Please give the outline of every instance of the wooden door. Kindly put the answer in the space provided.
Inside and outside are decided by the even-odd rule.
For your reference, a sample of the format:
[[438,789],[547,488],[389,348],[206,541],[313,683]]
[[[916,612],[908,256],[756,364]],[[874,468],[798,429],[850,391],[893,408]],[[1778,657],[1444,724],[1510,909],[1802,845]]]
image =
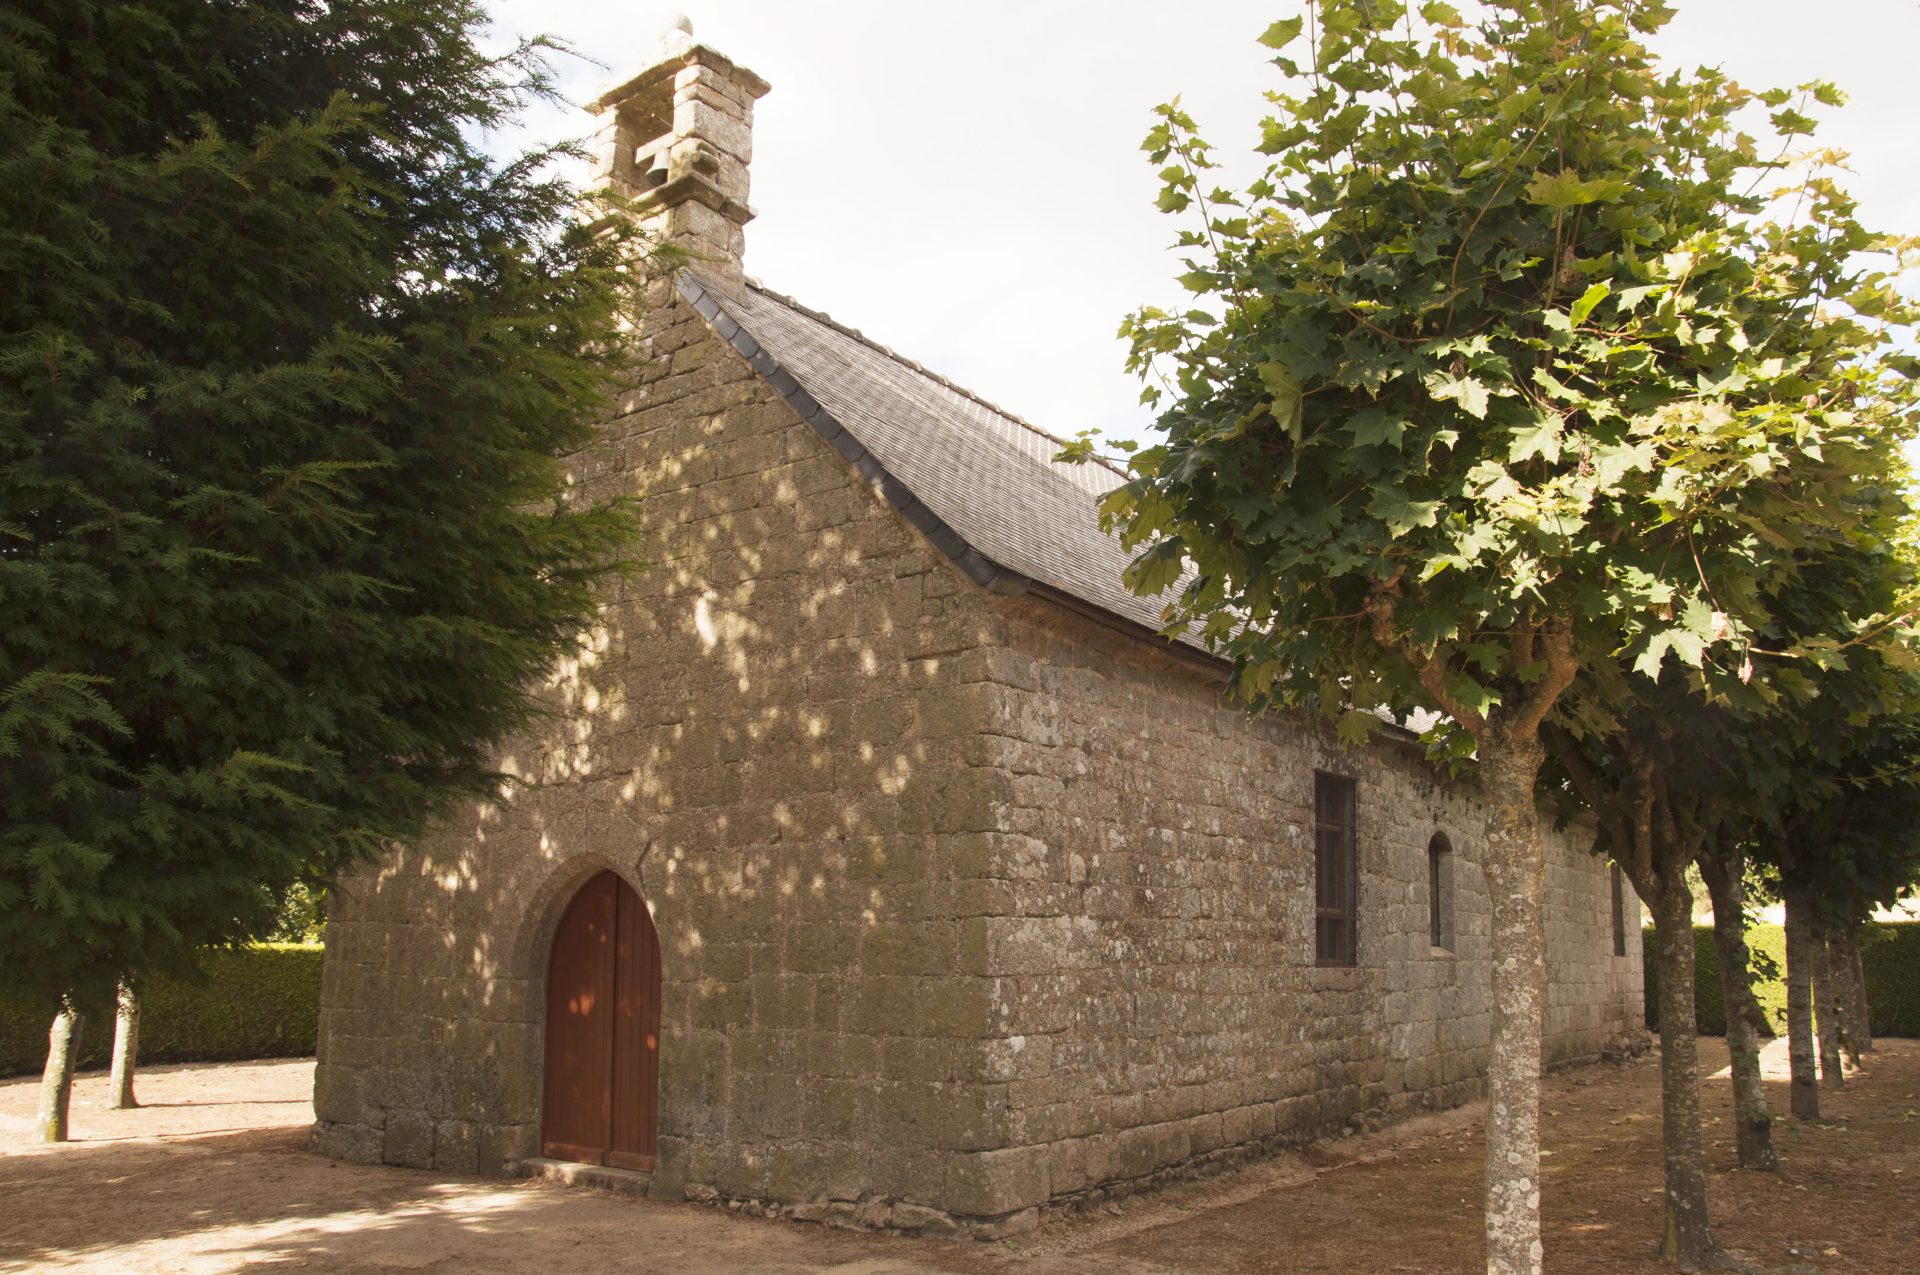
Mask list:
[[542,1153],[553,1158],[645,1170],[653,1168],[657,1130],[658,1052],[660,1024],[660,968],[657,936],[644,902],[617,874],[606,870],[587,882],[571,901],[555,934],[548,971]]

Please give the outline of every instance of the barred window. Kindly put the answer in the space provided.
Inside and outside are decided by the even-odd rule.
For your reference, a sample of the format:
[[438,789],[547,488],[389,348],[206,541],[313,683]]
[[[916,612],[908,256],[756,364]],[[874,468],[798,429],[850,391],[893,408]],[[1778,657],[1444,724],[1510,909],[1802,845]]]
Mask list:
[[1616,957],[1627,955],[1623,874],[1618,865],[1614,863],[1611,867],[1611,909],[1613,953]]
[[1444,833],[1436,832],[1431,839],[1428,848],[1430,947],[1452,951],[1455,945],[1454,924],[1453,849]]
[[1354,965],[1357,958],[1357,801],[1355,780],[1318,771],[1315,776],[1316,961],[1325,965]]

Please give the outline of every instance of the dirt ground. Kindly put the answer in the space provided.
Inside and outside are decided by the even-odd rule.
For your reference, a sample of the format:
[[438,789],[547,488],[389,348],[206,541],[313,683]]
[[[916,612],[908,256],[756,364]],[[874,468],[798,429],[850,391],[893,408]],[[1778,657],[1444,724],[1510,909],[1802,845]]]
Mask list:
[[[535,1183],[439,1180],[426,1172],[338,1165],[305,1152],[311,1061],[155,1068],[141,1077],[142,1110],[107,1110],[105,1076],[85,1075],[75,1092],[75,1143],[45,1149],[29,1142],[35,1080],[0,1081],[0,1271],[221,1272],[257,1266],[351,1273],[672,1270],[677,1274],[835,1272],[839,1275],[1139,1275],[1168,1271],[1241,1272],[1474,1272],[1480,1268],[1478,1110],[1455,1112],[1274,1160],[1240,1173],[1102,1210],[999,1245],[891,1238],[738,1217],[715,1207],[650,1203]],[[1759,1269],[1905,1273],[1920,1266],[1920,1041],[1885,1041],[1844,1093],[1825,1093],[1826,1121],[1781,1124],[1776,1133],[1786,1170],[1774,1177],[1735,1170],[1722,1045],[1702,1040],[1712,1207],[1720,1238]],[[1558,1275],[1653,1272],[1660,1189],[1657,1068],[1648,1057],[1620,1067],[1594,1066],[1550,1078],[1545,1101],[1547,1267]],[[1785,1108],[1784,1055],[1769,1051],[1776,1109]]]

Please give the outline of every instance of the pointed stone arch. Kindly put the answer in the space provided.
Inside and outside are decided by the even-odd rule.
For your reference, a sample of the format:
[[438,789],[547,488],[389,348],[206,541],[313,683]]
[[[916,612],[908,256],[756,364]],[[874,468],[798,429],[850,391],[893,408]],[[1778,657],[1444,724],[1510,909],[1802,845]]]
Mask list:
[[661,982],[660,944],[647,906],[637,890],[619,873],[609,867],[593,874],[573,892],[553,927],[544,982],[541,1058],[541,1154],[550,1157],[642,1171],[654,1168],[658,1133]]

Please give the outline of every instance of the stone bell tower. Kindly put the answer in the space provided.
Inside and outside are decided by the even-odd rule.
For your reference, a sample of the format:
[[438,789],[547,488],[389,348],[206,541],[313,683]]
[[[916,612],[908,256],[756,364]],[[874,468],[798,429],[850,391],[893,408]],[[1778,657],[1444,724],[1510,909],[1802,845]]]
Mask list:
[[601,121],[593,142],[597,163],[596,183],[635,203],[631,213],[656,234],[695,253],[706,272],[740,276],[744,249],[743,225],[755,215],[747,203],[754,103],[770,86],[756,74],[692,38],[691,23],[681,15],[670,22],[649,67],[603,94],[588,107]]

